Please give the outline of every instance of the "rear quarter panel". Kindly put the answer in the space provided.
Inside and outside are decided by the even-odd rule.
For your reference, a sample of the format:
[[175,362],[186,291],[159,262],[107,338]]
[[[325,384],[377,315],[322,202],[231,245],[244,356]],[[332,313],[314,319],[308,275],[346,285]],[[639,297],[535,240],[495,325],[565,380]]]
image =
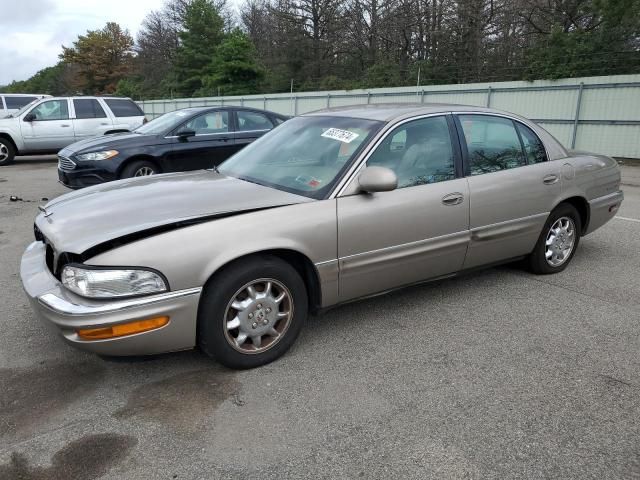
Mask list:
[[[581,197],[587,200],[590,206],[590,217],[588,227],[583,233],[588,234],[601,226],[613,217],[622,199],[622,195],[620,191],[621,173],[616,161],[610,157],[582,152],[571,152],[570,156],[563,160],[562,181],[563,198]],[[616,210],[609,210],[614,206]]]

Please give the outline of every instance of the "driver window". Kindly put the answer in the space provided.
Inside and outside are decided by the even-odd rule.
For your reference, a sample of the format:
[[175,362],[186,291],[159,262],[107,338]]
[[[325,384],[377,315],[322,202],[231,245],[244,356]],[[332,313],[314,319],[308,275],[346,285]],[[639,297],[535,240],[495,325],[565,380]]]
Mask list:
[[367,162],[367,166],[382,166],[392,169],[398,177],[398,187],[402,188],[450,180],[455,178],[454,158],[451,139],[447,122],[444,116],[426,118],[406,123],[397,128],[389,134],[372,155]]
[[228,111],[215,111],[213,112],[209,112],[198,116],[186,123],[183,129],[188,130],[192,130],[196,132],[196,135],[204,135],[220,133],[225,133],[229,131],[228,126]]
[[36,120],[40,121],[63,120],[69,119],[68,105],[67,100],[50,100],[42,103],[35,107],[30,113],[34,114]]

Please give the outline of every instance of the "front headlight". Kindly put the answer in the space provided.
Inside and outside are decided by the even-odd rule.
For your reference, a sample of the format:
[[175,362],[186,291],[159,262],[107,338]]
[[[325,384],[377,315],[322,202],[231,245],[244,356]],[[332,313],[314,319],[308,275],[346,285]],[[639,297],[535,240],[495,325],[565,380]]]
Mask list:
[[120,153],[116,150],[110,150],[106,151],[93,152],[82,154],[76,155],[77,160],[106,160],[112,158]]
[[73,292],[84,297],[101,299],[138,296],[164,292],[168,290],[167,284],[162,276],[150,270],[125,269],[86,268],[68,265],[62,270],[61,279],[63,285]]

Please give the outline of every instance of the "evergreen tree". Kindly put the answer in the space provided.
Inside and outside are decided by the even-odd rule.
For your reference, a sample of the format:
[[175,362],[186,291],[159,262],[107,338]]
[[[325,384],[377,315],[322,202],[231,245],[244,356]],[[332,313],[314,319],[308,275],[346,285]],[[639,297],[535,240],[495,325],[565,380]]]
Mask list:
[[256,60],[257,53],[253,44],[247,35],[238,29],[234,29],[225,38],[218,48],[210,67],[212,73],[205,78],[204,87],[199,93],[205,95],[217,94],[218,89],[226,95],[237,95],[254,93],[259,91],[259,83],[264,77],[264,71],[258,64]]
[[212,0],[194,0],[185,7],[183,26],[183,30],[179,32],[180,44],[177,49],[175,59],[175,75],[179,95],[190,96],[204,87],[204,81],[207,76],[212,74],[211,67],[218,47],[223,40],[224,32],[224,21]]

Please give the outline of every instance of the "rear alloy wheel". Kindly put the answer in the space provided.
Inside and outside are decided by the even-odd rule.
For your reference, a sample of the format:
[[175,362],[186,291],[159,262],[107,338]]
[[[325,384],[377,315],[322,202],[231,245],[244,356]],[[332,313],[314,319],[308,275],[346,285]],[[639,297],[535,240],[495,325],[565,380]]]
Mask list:
[[271,362],[284,354],[295,341],[306,319],[308,309],[306,288],[298,272],[289,264],[275,256],[252,256],[233,263],[212,278],[203,291],[198,317],[198,344],[203,351],[229,368],[252,368]]
[[0,138],[0,166],[9,165],[14,160],[15,154],[15,150],[12,144],[7,140],[3,138]]
[[153,163],[149,161],[135,161],[130,164],[126,166],[122,173],[121,178],[126,178],[147,176],[152,175],[159,173],[157,166]]
[[537,274],[545,274],[556,273],[564,270],[574,255],[578,245],[581,233],[581,223],[579,214],[573,205],[561,204],[551,213],[539,238],[535,248],[529,258],[530,269]]

